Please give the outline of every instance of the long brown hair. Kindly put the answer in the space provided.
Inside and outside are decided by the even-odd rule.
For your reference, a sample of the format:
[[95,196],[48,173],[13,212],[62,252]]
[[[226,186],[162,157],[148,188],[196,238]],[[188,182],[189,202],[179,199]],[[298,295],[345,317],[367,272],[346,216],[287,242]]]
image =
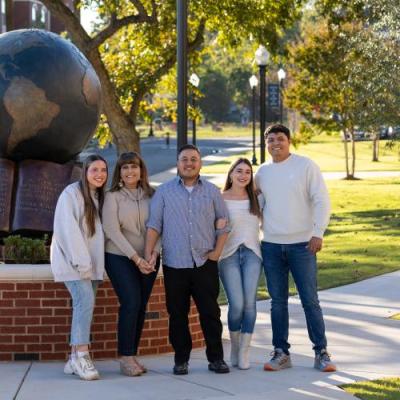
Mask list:
[[138,187],[141,187],[146,195],[149,197],[153,196],[154,190],[150,185],[148,175],[147,168],[142,157],[138,153],[134,152],[127,152],[121,154],[118,159],[114,170],[113,175],[110,191],[114,192],[121,189],[120,181],[121,183],[121,170],[122,166],[128,164],[132,164],[136,165],[140,167],[140,179],[138,183]]
[[99,205],[97,209],[91,195],[90,190],[89,184],[87,178],[87,172],[90,165],[95,161],[103,161],[107,168],[107,176],[108,174],[108,168],[107,163],[104,158],[99,155],[89,155],[84,161],[81,176],[79,183],[80,188],[83,196],[84,202],[84,215],[89,232],[89,236],[92,237],[95,233],[95,222],[97,215],[101,220],[102,214],[102,209],[104,201],[104,188],[105,184],[100,188],[96,188],[97,197]]
[[252,166],[250,162],[247,158],[239,158],[238,160],[232,163],[228,172],[227,176],[223,190],[224,192],[228,190],[232,187],[232,179],[229,177],[234,170],[239,164],[243,163],[250,167],[251,173],[251,177],[250,181],[245,188],[250,202],[249,211],[252,214],[258,216],[256,217],[261,217],[261,213],[255,189]]

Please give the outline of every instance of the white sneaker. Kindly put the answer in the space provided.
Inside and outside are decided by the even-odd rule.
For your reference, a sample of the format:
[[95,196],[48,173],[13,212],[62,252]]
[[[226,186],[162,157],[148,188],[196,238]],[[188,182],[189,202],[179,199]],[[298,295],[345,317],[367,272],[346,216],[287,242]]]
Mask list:
[[71,363],[72,355],[70,355],[64,367],[64,374],[71,375],[75,374],[74,373],[72,366],[72,361]]
[[78,358],[78,356],[71,359],[70,363],[73,371],[75,374],[79,375],[80,378],[84,380],[96,380],[100,378],[99,374],[94,365],[88,353],[86,353]]

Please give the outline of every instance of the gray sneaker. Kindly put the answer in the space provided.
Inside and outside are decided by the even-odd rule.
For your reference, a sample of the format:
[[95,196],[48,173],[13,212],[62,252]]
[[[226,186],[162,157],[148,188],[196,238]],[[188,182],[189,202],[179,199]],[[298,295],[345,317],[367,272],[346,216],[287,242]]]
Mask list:
[[336,367],[334,363],[331,361],[330,356],[326,349],[323,349],[315,355],[314,368],[315,368],[323,372],[332,372],[336,371]]
[[269,362],[265,363],[264,366],[264,371],[277,371],[282,369],[291,368],[292,366],[290,355],[287,355],[282,349],[278,348],[277,348],[271,353],[272,357]]

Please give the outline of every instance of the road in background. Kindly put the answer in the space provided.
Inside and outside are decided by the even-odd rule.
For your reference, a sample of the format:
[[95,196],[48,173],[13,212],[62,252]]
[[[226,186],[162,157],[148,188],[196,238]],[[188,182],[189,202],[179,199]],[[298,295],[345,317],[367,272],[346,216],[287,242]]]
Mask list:
[[[165,171],[175,166],[176,162],[176,139],[171,139],[168,147],[164,138],[149,138],[141,141],[141,153],[147,165],[149,176]],[[250,138],[230,138],[228,139],[203,139],[197,140],[197,144],[203,156],[221,152],[230,148],[234,148],[243,147],[244,151],[250,149],[252,144]],[[79,158],[82,161],[88,154],[99,154],[105,158],[109,166],[110,176],[114,168],[117,157],[116,147],[112,145],[102,149],[94,147],[86,148],[81,154]]]

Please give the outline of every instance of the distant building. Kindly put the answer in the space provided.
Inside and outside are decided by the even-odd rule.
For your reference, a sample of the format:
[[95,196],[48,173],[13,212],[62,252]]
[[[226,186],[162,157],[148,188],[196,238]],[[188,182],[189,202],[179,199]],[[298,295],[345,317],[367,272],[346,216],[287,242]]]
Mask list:
[[[38,0],[13,0],[13,29],[35,28],[48,30],[55,33],[59,33],[65,30],[64,25],[48,11],[46,7]],[[6,31],[5,0],[0,0],[0,28],[2,33]],[[73,0],[64,0],[64,3],[73,11]]]

